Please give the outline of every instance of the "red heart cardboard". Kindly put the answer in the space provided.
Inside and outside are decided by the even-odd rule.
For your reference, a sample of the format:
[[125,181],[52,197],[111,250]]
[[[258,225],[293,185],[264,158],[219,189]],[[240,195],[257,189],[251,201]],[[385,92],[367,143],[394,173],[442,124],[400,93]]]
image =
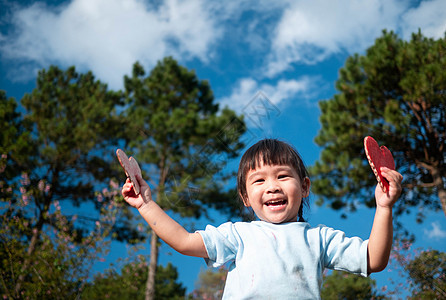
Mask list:
[[117,149],[116,154],[120,163],[124,170],[128,178],[132,181],[134,190],[137,195],[140,193],[140,186],[136,178],[136,174],[142,177],[141,172],[141,170],[136,160],[132,157],[128,158],[128,157],[123,150],[119,149]]
[[395,170],[395,163],[392,155],[390,151],[384,146],[379,147],[378,143],[372,138],[372,137],[368,136],[364,138],[364,146],[368,161],[376,177],[378,182],[385,193],[389,190],[389,184],[387,180],[383,177],[380,171],[381,167],[386,167]]

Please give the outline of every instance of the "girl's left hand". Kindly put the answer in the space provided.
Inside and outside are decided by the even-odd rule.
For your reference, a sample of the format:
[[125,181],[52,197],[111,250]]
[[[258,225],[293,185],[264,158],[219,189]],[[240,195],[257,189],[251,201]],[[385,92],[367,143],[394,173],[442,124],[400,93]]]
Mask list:
[[389,189],[386,194],[382,191],[381,187],[378,183],[375,190],[375,197],[377,206],[381,207],[385,207],[392,208],[394,204],[401,194],[402,190],[402,186],[401,184],[403,177],[399,172],[390,169],[386,167],[381,167],[381,174],[388,180],[389,184]]

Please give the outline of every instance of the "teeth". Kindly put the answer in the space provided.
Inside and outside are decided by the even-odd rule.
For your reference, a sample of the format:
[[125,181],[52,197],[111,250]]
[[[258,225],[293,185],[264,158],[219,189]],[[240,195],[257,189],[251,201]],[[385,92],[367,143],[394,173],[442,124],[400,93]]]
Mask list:
[[273,201],[268,201],[266,204],[267,206],[272,205],[276,205],[285,204],[286,202],[286,200],[271,200]]

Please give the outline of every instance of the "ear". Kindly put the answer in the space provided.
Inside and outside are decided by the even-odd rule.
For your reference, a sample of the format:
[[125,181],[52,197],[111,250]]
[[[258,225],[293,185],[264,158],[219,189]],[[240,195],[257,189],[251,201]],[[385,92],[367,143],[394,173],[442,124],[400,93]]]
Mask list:
[[309,196],[310,189],[311,183],[309,178],[307,177],[305,177],[302,182],[302,197],[305,198]]

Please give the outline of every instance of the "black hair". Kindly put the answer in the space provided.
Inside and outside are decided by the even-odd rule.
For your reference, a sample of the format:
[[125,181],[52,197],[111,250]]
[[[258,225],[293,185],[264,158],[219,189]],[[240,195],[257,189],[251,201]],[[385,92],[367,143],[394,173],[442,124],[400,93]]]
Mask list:
[[[244,153],[240,161],[237,177],[237,192],[242,202],[245,203],[247,195],[246,185],[247,175],[250,170],[254,170],[262,164],[271,165],[287,165],[292,167],[296,171],[302,183],[309,174],[300,155],[294,147],[285,142],[275,139],[263,139],[252,146]],[[298,214],[298,222],[304,222],[303,215],[303,206],[309,207],[308,198],[302,198],[302,202]]]

